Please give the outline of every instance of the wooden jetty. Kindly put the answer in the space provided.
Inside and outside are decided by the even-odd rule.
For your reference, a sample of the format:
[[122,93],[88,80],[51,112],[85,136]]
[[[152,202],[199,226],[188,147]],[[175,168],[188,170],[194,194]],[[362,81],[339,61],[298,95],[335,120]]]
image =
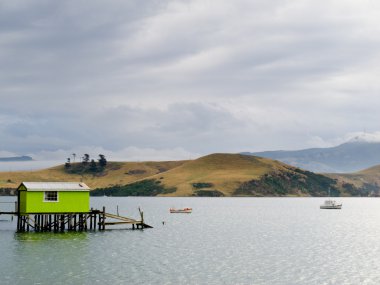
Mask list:
[[104,206],[102,210],[89,209],[89,187],[83,183],[73,182],[68,183],[64,182],[23,182],[17,189],[18,197],[14,212],[0,212],[0,214],[17,216],[17,232],[24,232],[32,231],[41,232],[54,232],[75,231],[100,230],[105,230],[106,226],[127,224],[132,225],[132,229],[136,229],[153,228],[144,223],[144,219],[143,212],[139,209],[141,219],[137,220],[125,217],[115,214],[106,213]]
[[[113,214],[106,213],[104,206],[102,210],[95,210],[91,209],[88,213],[37,213],[22,215],[16,212],[0,212],[0,214],[13,215],[17,215],[17,232],[27,232],[31,231],[40,232],[53,232],[76,231],[86,231],[88,230],[93,231],[98,230],[102,231],[106,229],[106,226],[117,225],[125,225],[127,224],[132,225],[132,229],[137,229],[152,228],[152,227],[144,223],[142,210],[140,212],[141,220],[137,220]],[[107,218],[112,220],[106,221]]]

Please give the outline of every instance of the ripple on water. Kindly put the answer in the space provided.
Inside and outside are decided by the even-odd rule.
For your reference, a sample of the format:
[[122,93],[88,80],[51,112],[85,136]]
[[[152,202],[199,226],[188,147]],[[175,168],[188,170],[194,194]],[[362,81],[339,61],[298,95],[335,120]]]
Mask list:
[[[292,199],[223,198],[219,199],[199,198],[106,198],[92,199],[95,208],[104,202],[109,210],[118,206],[122,214],[130,216],[138,204],[144,209],[146,220],[155,228],[143,231],[119,230],[100,232],[54,234],[14,234],[12,230],[0,231],[1,265],[0,270],[1,284],[173,284],[380,284],[380,274],[377,269],[380,259],[380,199],[342,199],[344,207],[341,211],[320,211],[319,206],[323,199],[298,198]],[[170,215],[167,208],[178,206],[192,206],[194,210],[190,215]]]

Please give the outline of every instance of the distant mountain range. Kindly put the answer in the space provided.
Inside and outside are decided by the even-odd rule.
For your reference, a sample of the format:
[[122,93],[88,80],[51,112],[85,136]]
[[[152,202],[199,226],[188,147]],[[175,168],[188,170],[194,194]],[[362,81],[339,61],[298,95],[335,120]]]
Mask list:
[[335,147],[327,148],[315,148],[292,151],[281,151],[249,152],[245,152],[241,154],[264,157],[277,160],[293,166],[299,167],[310,171],[322,173],[345,173],[358,171],[380,164],[380,142],[369,142],[358,140],[354,140]]
[[0,162],[8,162],[25,161],[32,161],[33,159],[32,157],[28,156],[19,156],[17,157],[0,157]]

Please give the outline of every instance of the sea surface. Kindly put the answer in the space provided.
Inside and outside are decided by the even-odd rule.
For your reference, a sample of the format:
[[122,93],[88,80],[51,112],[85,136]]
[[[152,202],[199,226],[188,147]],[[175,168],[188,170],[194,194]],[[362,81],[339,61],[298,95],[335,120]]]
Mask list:
[[[127,226],[107,230],[103,232],[59,233],[15,233],[16,223],[8,216],[0,216],[0,284],[202,284],[380,284],[380,198],[336,198],[344,204],[342,210],[320,210],[319,206],[325,198],[169,198],[147,197],[91,197],[91,206],[100,209],[104,204],[107,212],[114,213],[119,209],[120,215],[138,218],[138,206],[143,210],[146,223],[154,229],[132,230]],[[193,214],[169,214],[169,207],[193,207]],[[14,201],[14,197],[1,197],[0,201]],[[0,210],[14,205],[0,203]]]

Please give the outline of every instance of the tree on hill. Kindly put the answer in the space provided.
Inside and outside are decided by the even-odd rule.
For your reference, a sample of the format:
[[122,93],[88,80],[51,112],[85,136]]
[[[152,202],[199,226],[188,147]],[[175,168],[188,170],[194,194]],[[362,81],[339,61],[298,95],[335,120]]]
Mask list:
[[96,172],[97,171],[97,167],[96,163],[94,159],[91,159],[90,166],[90,171],[92,172]]
[[[65,168],[66,172],[73,174],[95,173],[100,173],[104,171],[108,163],[106,158],[104,154],[99,154],[99,158],[97,161],[94,159],[90,159],[90,155],[86,153],[86,154],[83,155],[82,159],[82,163],[73,164],[71,159],[67,157],[67,161],[65,164]],[[72,155],[74,158],[74,152]]]
[[84,156],[82,158],[82,162],[85,166],[86,165],[89,163],[90,159],[90,158],[89,154],[84,154]]
[[67,158],[67,162],[65,164],[65,168],[67,169],[71,167],[71,162],[70,158]]
[[99,154],[99,160],[98,158],[99,166],[102,168],[106,167],[107,163],[107,161],[104,155],[103,154]]

